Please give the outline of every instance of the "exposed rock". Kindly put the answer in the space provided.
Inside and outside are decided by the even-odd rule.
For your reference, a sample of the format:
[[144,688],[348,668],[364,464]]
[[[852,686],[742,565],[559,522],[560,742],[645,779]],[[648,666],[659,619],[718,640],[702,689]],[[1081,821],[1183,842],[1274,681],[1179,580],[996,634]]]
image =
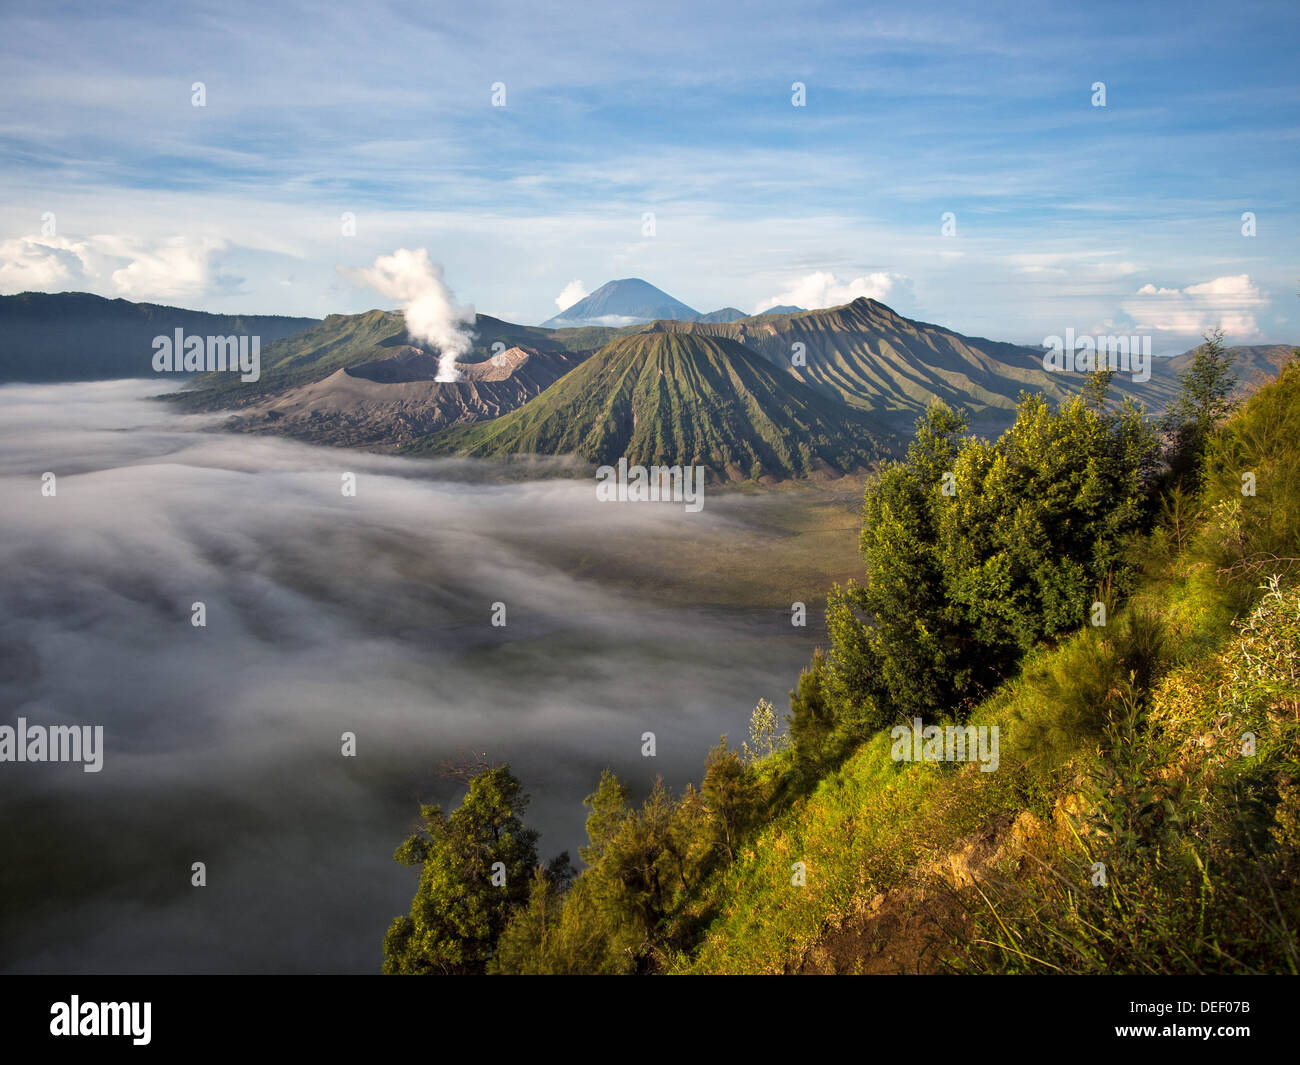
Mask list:
[[448,427],[498,417],[522,405],[583,361],[583,356],[513,347],[482,363],[456,363],[460,378],[454,382],[437,381],[439,358],[407,345],[390,357],[340,369],[320,381],[290,389],[242,410],[227,426],[238,431],[280,433],[316,443],[393,449],[416,437]]

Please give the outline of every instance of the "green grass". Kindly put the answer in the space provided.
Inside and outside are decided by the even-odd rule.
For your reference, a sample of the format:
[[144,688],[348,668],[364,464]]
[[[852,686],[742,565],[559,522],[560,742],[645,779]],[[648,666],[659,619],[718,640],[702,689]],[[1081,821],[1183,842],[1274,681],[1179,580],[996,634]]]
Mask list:
[[[1141,585],[1104,628],[1086,628],[1028,654],[1017,673],[973,711],[969,722],[1000,727],[1001,768],[987,775],[974,766],[894,764],[887,734],[876,734],[805,796],[771,803],[760,827],[697,891],[690,905],[706,927],[698,948],[676,955],[670,971],[768,973],[794,970],[819,950],[844,970],[863,966],[862,940],[835,935],[843,927],[865,927],[862,916],[891,889],[922,890],[953,903],[948,925],[936,918],[930,932],[949,935],[941,966],[963,972],[1296,972],[1300,957],[1300,595],[1284,545],[1299,546],[1300,367],[1255,397],[1233,422],[1210,459],[1213,476],[1188,532],[1171,548],[1167,527],[1132,547],[1148,554]],[[992,838],[992,856],[970,887],[942,874],[943,864],[979,835]],[[769,790],[791,773],[791,752],[779,752],[757,767]],[[1257,471],[1261,491],[1238,504],[1241,469]],[[792,886],[792,864],[806,863],[807,886]],[[1094,886],[1094,861],[1106,864],[1107,884]],[[1243,735],[1257,737],[1257,751],[1243,755]],[[875,948],[892,949],[886,930]]]

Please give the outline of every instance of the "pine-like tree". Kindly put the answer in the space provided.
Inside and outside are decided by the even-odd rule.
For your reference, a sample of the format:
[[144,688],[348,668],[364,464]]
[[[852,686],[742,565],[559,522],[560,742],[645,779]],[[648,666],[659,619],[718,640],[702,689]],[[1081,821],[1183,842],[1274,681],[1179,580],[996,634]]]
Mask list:
[[524,826],[522,816],[528,802],[520,781],[505,766],[482,770],[471,778],[463,804],[447,817],[436,804],[421,806],[422,829],[399,846],[394,859],[404,864],[424,867],[409,914],[395,919],[385,938],[383,971],[390,974],[472,974],[485,972],[499,936],[514,912],[529,900],[538,833]]
[[1217,328],[1204,334],[1204,343],[1194,352],[1191,364],[1179,374],[1180,393],[1168,409],[1160,425],[1167,438],[1166,455],[1173,483],[1192,490],[1200,486],[1202,464],[1209,435],[1237,408],[1232,396],[1238,377],[1232,368],[1233,354],[1225,343],[1222,329]]

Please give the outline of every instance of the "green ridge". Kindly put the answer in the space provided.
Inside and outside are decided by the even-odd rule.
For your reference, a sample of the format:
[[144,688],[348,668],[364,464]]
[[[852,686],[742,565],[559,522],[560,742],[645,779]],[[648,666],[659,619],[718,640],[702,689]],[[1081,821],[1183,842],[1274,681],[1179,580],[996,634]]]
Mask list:
[[525,406],[494,421],[439,433],[411,447],[416,452],[484,457],[575,454],[594,463],[612,463],[625,456],[632,464],[704,465],[712,478],[735,480],[841,472],[868,467],[891,449],[893,437],[873,420],[811,390],[733,339],[650,331],[617,339]]

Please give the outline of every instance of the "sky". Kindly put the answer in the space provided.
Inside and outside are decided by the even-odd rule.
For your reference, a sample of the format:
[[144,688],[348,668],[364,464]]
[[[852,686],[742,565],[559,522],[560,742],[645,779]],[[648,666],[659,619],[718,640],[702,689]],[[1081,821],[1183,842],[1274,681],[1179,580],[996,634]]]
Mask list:
[[1063,333],[1151,333],[1157,354],[1184,350],[1216,323],[1233,343],[1300,343],[1300,207],[1298,196],[1300,4],[1280,3],[688,3],[550,4],[493,2],[89,4],[7,1],[0,10],[0,293],[76,290],[213,311],[324,316],[391,304],[359,280],[380,255],[425,248],[461,305],[532,325],[612,278],[641,277],[702,312],[733,305],[749,313],[781,302],[816,308],[870,295],[905,315],[974,335],[1034,344]]

